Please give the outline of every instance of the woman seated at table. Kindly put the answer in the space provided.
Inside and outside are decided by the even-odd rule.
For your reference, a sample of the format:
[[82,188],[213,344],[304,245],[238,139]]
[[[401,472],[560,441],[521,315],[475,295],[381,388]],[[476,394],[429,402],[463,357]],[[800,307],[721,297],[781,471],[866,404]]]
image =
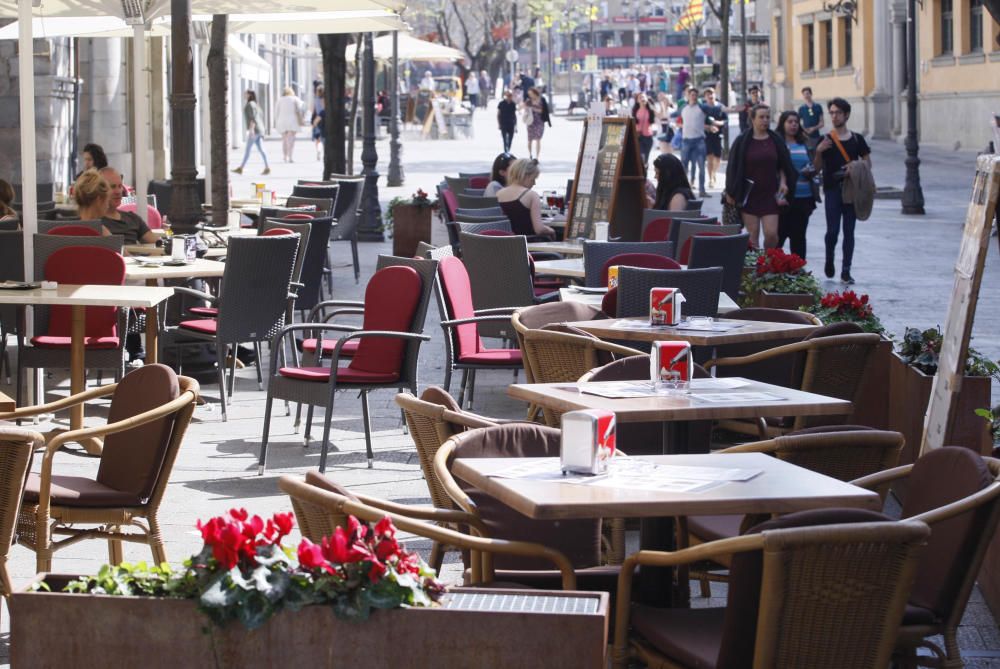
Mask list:
[[78,206],[80,221],[98,221],[102,219],[107,210],[110,197],[111,187],[107,180],[95,169],[87,169],[78,177],[73,187],[73,196]]
[[497,193],[507,185],[507,177],[509,166],[516,158],[512,154],[505,152],[497,156],[494,161],[491,172],[491,180],[484,190],[484,196],[489,197],[496,197]]
[[695,198],[689,181],[681,161],[678,157],[672,154],[660,154],[653,163],[656,173],[657,185],[655,198],[652,208],[657,210],[682,211],[686,210],[688,202]]
[[0,222],[5,222],[10,221],[19,222],[19,218],[17,212],[13,209],[12,204],[15,198],[15,192],[10,183],[4,180],[0,179]]
[[540,236],[555,239],[555,230],[541,222],[541,200],[539,195],[532,190],[540,173],[537,159],[519,159],[512,162],[507,171],[507,186],[496,193],[496,197],[501,208],[510,221],[512,230],[517,235]]

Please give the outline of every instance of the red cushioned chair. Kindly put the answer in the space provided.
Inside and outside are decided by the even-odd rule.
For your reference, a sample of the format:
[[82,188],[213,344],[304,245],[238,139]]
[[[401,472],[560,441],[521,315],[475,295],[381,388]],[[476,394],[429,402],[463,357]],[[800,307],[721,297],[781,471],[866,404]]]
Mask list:
[[[147,205],[147,216],[146,223],[150,229],[162,229],[163,227],[161,214],[153,205]],[[118,207],[118,211],[123,212],[130,212],[135,213],[137,210],[136,204],[124,204]]]
[[446,357],[444,388],[449,393],[452,370],[464,370],[458,404],[464,407],[465,391],[469,389],[469,408],[473,400],[476,369],[518,370],[524,366],[520,349],[492,349],[485,347],[478,333],[478,323],[509,320],[516,307],[474,310],[469,276],[463,262],[459,258],[449,257],[441,260],[438,267],[438,300],[445,337]]
[[71,225],[58,226],[49,230],[46,234],[62,236],[82,236],[86,237],[101,236],[101,233],[91,228],[79,225]]
[[[294,213],[290,214],[287,214],[281,218],[288,220],[311,220],[315,217],[313,215],[305,213]],[[276,234],[275,232],[270,234]]]
[[469,187],[475,189],[485,189],[489,185],[490,181],[490,177],[484,176],[474,176],[469,178]]
[[641,241],[645,242],[656,241],[664,241],[670,239],[670,235],[672,223],[672,219],[668,218],[657,218],[649,222],[643,231]]
[[679,261],[681,265],[687,265],[689,261],[693,238],[696,237],[721,236],[728,236],[724,233],[720,232],[698,232],[687,239],[684,243],[679,255]]
[[[430,338],[414,331],[417,324],[423,293],[423,280],[416,269],[405,266],[392,266],[375,272],[365,290],[363,329],[329,323],[303,323],[284,327],[276,338],[272,350],[265,418],[260,454],[258,473],[263,475],[269,433],[272,404],[275,399],[325,407],[323,439],[319,470],[325,471],[335,394],[339,390],[358,390],[361,394],[368,462],[369,469],[373,466],[374,456],[371,443],[370,417],[367,396],[370,391],[381,388],[408,389],[416,393],[416,360],[420,343]],[[277,358],[284,337],[299,331],[313,331],[321,343],[323,332],[346,333],[339,340],[332,354],[331,366],[279,366]],[[356,353],[346,366],[342,366],[340,353],[343,346],[351,340],[360,340]]]
[[[113,239],[104,237],[87,238],[88,245],[76,245],[76,241],[48,236],[51,241],[39,242],[36,246],[36,277],[69,285],[124,285],[126,269],[123,257],[112,248],[116,243]],[[25,346],[19,339],[18,370],[18,405],[22,406],[23,369],[28,368],[43,368],[66,369],[70,368],[70,356],[72,325],[71,306],[54,306],[35,310],[35,335],[30,340],[31,346]],[[117,380],[124,373],[124,334],[127,327],[127,310],[110,307],[85,307],[85,366],[91,370],[113,369]],[[57,239],[62,245],[48,252]]]

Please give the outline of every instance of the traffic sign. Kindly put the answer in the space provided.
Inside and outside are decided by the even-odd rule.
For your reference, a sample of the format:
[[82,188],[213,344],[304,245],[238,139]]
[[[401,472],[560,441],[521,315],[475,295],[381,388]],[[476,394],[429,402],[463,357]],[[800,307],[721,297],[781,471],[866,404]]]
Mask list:
[[514,63],[518,62],[519,58],[519,52],[515,49],[509,49],[505,55],[506,61],[510,63]]

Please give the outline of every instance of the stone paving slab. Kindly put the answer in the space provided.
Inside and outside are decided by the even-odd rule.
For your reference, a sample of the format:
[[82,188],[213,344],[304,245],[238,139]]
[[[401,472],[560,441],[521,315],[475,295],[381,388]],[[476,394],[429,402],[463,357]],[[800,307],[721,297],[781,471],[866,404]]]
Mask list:
[[[266,475],[255,475],[266,394],[258,390],[253,369],[240,369],[228,423],[221,423],[215,382],[202,385],[208,404],[199,407],[169,484],[161,517],[169,561],[178,563],[201,547],[194,523],[238,505],[263,515],[291,508],[276,486],[280,474],[300,475],[318,465],[319,443],[305,447],[279,402],[275,405]],[[941,322],[945,316],[963,220],[974,169],[974,154],[926,149],[923,170],[928,216],[907,218],[898,213],[899,201],[878,200],[870,222],[858,223],[854,289],[870,294],[877,313],[892,332],[900,333],[905,325],[930,326]],[[359,399],[352,393],[340,393],[335,405],[328,473],[339,482],[366,493],[408,503],[430,503],[410,437],[402,432],[399,413],[388,390],[372,394],[375,469],[366,469]],[[419,141],[411,131],[404,134],[405,187],[379,190],[383,206],[394,196],[411,194],[419,187],[431,193],[442,175],[487,168],[501,146],[490,114],[478,114],[474,123],[476,140]],[[558,117],[544,138],[539,189],[563,188],[573,172],[581,124]],[[240,198],[253,181],[264,181],[279,192],[289,192],[295,180],[320,177],[310,141],[301,136],[296,150],[302,162],[287,164],[272,161],[269,177],[252,176],[261,169],[255,154],[244,175],[233,175],[233,194]],[[1000,651],[1000,634],[985,603],[977,591],[966,615],[961,638],[971,667],[1000,667],[1000,659],[973,655]],[[974,333],[976,347],[993,358],[1000,357],[1000,309],[995,290],[1000,275],[996,250],[990,249]],[[523,417],[524,406],[506,397],[504,390],[512,379],[510,372],[479,373],[474,410],[506,419]],[[430,307],[425,331],[433,338],[422,347],[420,386],[442,383],[444,350],[437,308]],[[53,565],[58,572],[92,573],[107,559],[105,542],[89,540],[56,554]],[[875,174],[878,185],[903,186],[902,146],[886,142],[872,142]],[[345,299],[362,299],[364,283],[354,284],[347,244],[334,244],[334,296]],[[9,566],[16,586],[34,576],[34,556],[24,548],[14,547]],[[97,460],[71,455],[56,456],[59,470],[70,475],[96,472]],[[820,210],[813,215],[808,236],[810,260],[822,259],[824,224]],[[360,245],[362,276],[370,277],[378,254],[391,252],[390,242]],[[46,384],[52,395],[64,395],[69,389],[65,376],[57,372]],[[7,659],[9,616],[3,615],[0,624],[0,664]],[[148,548],[126,544],[126,560],[149,560]],[[695,599],[694,605],[723,604],[724,591],[715,583],[712,600]],[[445,578],[454,582],[461,572],[453,554],[445,567]],[[386,139],[379,141],[379,171],[386,173],[388,147]],[[277,138],[264,141],[270,158],[281,158]],[[446,242],[443,226],[435,224],[435,242]],[[313,435],[321,437],[321,411],[317,411]],[[88,409],[88,419],[98,423],[102,409]],[[717,190],[705,210],[718,211]],[[411,541],[418,550],[429,552],[428,541]],[[524,135],[515,137],[515,153],[524,148]],[[232,151],[230,160],[237,165],[242,152]],[[840,283],[824,280],[824,287],[839,289]],[[451,390],[457,394],[460,378],[457,374]]]

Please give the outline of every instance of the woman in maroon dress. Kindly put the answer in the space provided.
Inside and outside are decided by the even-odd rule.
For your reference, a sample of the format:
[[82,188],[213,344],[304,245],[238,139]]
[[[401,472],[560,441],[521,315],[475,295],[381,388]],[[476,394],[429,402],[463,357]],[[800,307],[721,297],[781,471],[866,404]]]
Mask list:
[[782,139],[770,129],[770,108],[760,103],[750,110],[751,126],[733,143],[727,168],[725,198],[729,204],[739,208],[743,224],[749,233],[751,244],[758,247],[761,227],[764,234],[764,247],[770,248],[778,246],[778,223],[780,207],[787,206],[788,184],[795,183],[797,176],[787,147]]

